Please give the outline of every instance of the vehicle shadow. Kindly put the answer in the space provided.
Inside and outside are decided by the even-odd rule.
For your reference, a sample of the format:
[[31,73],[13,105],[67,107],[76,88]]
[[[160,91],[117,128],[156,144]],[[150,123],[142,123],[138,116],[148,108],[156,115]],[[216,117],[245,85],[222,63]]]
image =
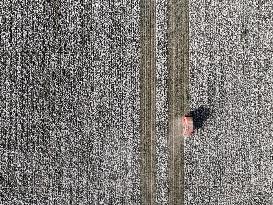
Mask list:
[[211,116],[211,112],[212,113],[210,108],[204,106],[200,106],[200,107],[196,109],[189,112],[188,114],[190,117],[191,115],[193,119],[193,123],[194,129],[198,129],[202,128],[207,119]]

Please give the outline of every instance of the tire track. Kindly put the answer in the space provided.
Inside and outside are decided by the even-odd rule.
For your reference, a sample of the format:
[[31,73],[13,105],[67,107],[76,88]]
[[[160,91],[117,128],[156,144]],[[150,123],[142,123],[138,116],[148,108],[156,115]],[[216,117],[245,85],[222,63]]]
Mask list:
[[141,177],[141,203],[146,205],[155,204],[155,131],[156,124],[155,105],[155,99],[156,95],[155,88],[156,84],[155,82],[156,76],[155,37],[155,8],[155,0],[147,0],[149,1],[141,0],[140,5],[141,12],[140,17],[141,48],[140,92],[140,131],[141,139],[140,143]]
[[168,139],[169,155],[169,197],[168,195],[169,203],[167,204],[184,204],[184,139],[181,132],[180,118],[187,109],[188,105],[188,60],[189,56],[188,51],[188,30],[188,0],[170,0],[168,7],[168,58],[167,56],[169,75],[168,99],[169,105],[169,127],[168,125],[169,133]]

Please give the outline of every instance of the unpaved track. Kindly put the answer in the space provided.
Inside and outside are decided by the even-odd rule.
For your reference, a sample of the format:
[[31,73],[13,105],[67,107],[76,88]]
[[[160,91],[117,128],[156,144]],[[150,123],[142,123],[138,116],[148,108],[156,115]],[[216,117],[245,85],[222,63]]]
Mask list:
[[173,0],[169,2],[168,9],[168,56],[169,84],[168,91],[169,113],[169,134],[168,138],[169,156],[169,197],[168,195],[169,203],[167,204],[184,204],[184,140],[181,134],[181,129],[180,118],[187,109],[188,93],[188,0]]
[[[174,0],[168,2],[168,32],[167,39],[168,43],[167,54],[168,80],[168,117],[169,121],[168,130],[168,147],[169,151],[168,168],[168,175],[169,181],[168,186],[169,190],[168,194],[168,204],[184,204],[184,173],[183,164],[184,149],[183,138],[181,135],[181,128],[180,119],[187,108],[188,94],[188,4],[187,0]],[[156,19],[155,0],[141,1],[140,9],[141,9],[140,25],[141,39],[141,64],[140,83],[141,111],[140,115],[141,123],[141,180],[142,204],[155,204],[156,192],[155,181],[156,177],[155,158],[156,137],[155,133],[156,123],[156,111],[155,107],[156,91],[155,93],[156,85],[156,55],[155,57],[156,49],[155,42],[156,38],[155,27]]]
[[140,101],[141,111],[140,115],[141,139],[140,143],[141,155],[141,189],[142,193],[141,204],[149,205],[150,204],[155,204],[155,124],[156,120],[155,109],[155,98],[156,94],[155,89],[156,70],[155,47],[155,0],[143,1],[142,0],[140,5],[141,11],[140,23],[141,41],[141,57],[140,80]]

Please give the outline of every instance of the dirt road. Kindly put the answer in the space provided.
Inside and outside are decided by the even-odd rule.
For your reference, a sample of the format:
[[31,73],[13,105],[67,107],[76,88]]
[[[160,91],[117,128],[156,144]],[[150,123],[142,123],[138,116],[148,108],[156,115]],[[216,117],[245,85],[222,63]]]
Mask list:
[[[188,97],[188,14],[188,5],[187,1],[169,1],[167,5],[167,57],[167,69],[168,73],[167,80],[168,92],[167,97],[168,107],[167,111],[168,121],[168,129],[166,137],[167,139],[168,151],[167,155],[168,159],[167,171],[168,177],[168,204],[182,204],[184,199],[183,195],[184,185],[183,180],[184,176],[183,169],[183,138],[181,135],[181,127],[179,119],[187,108]],[[155,193],[157,188],[155,182],[158,172],[155,166],[156,143],[160,143],[155,132],[156,128],[156,112],[159,111],[155,108],[156,88],[156,75],[155,42],[156,38],[155,27],[156,20],[155,7],[155,1],[142,1],[141,8],[141,40],[141,61],[142,59],[140,80],[141,108],[141,174],[142,200],[143,204],[155,204]]]

